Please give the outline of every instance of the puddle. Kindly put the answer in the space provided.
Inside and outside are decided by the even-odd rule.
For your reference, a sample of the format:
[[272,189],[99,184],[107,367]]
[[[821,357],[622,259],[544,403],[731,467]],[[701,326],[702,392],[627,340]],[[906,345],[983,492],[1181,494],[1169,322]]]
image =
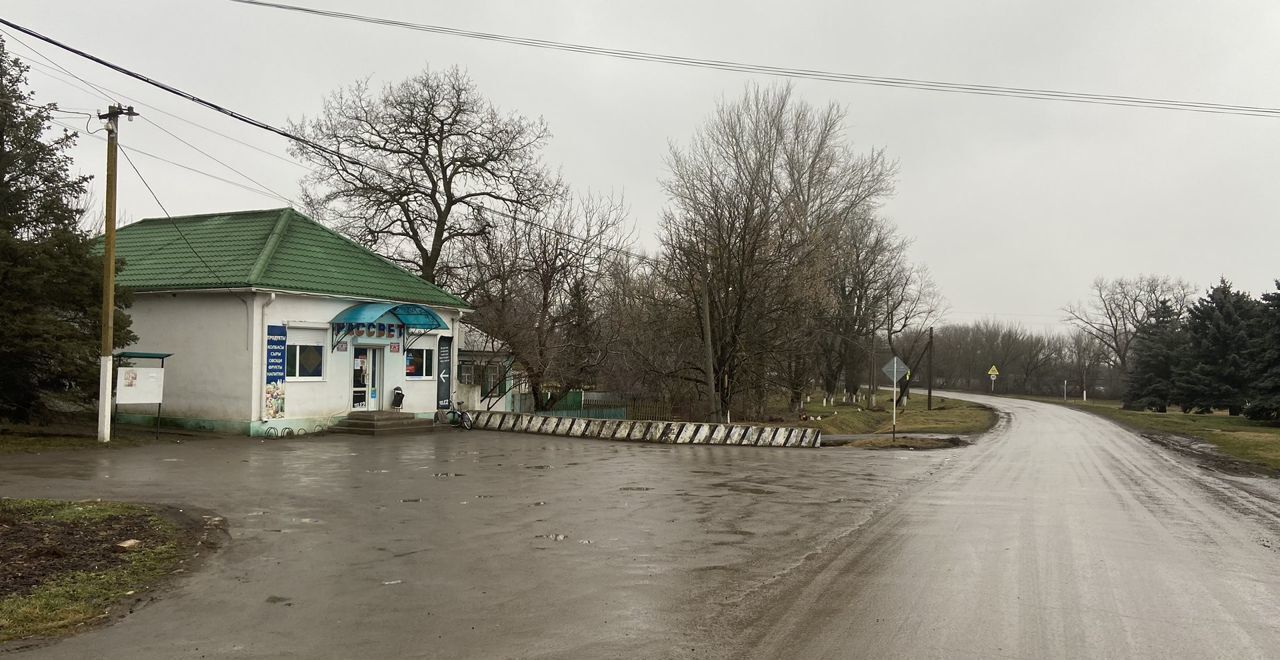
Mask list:
[[420,502],[423,500],[420,498],[407,498],[399,500],[403,503],[415,503]]
[[433,476],[437,478],[442,478],[461,477],[466,475],[459,473],[442,472],[444,473],[434,473]]
[[563,541],[568,539],[567,535],[561,534],[540,534],[535,536],[535,538],[544,538],[549,540],[558,541]]
[[618,489],[621,491],[649,491],[654,489],[649,487],[622,487]]

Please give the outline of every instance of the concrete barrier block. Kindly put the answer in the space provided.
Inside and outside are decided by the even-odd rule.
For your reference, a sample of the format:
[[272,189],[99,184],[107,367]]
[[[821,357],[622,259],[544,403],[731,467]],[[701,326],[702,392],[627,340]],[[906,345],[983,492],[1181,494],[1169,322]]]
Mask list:
[[649,430],[653,423],[646,421],[635,421],[632,425],[629,431],[627,439],[633,441],[641,441],[646,440]]
[[613,432],[610,437],[616,440],[624,440],[628,438],[633,423],[629,420],[618,420],[616,424]]
[[743,428],[743,432],[741,433],[733,444],[740,445],[753,445],[758,437],[760,432],[760,427],[748,426]]
[[803,447],[816,447],[821,432],[817,429],[811,429],[806,433],[801,445]]
[[725,440],[725,445],[739,445],[743,444],[743,439],[750,430],[751,427],[747,426],[736,426],[731,429]]
[[481,424],[481,428],[488,430],[495,430],[500,420],[501,413],[488,413]]
[[661,442],[673,444],[676,443],[679,436],[683,431],[686,423],[678,422],[667,423],[662,432]]
[[538,415],[533,415],[527,427],[527,433],[545,433],[545,427],[550,418]]
[[822,446],[822,435],[820,430],[815,435],[812,447],[819,448]]
[[712,434],[719,425],[706,424],[700,425],[691,441],[692,444],[705,444],[709,443]]
[[495,413],[490,417],[488,429],[491,430],[499,430],[507,413]]
[[685,423],[676,436],[675,442],[678,444],[690,444],[694,435],[696,434],[700,425],[693,423]]
[[788,447],[800,447],[805,436],[809,431],[811,429],[803,428],[798,428],[788,435],[785,446]]
[[513,416],[510,428],[510,432],[523,432],[528,423],[527,415],[517,414]]
[[665,436],[671,423],[666,422],[654,422],[649,428],[646,433],[645,440],[652,442],[666,442]]
[[604,439],[611,439],[617,425],[616,420],[606,420],[598,420],[600,427],[597,437]]
[[581,437],[586,423],[586,419],[572,418],[568,426],[564,430],[563,434],[572,437]]
[[475,428],[484,429],[488,417],[492,414],[488,411],[483,411],[473,414],[473,424]]
[[785,446],[786,441],[789,436],[795,430],[791,428],[779,428],[771,440],[770,446],[779,447]]
[[716,425],[713,429],[708,440],[708,444],[724,444],[728,436],[734,429],[734,427],[726,425]]

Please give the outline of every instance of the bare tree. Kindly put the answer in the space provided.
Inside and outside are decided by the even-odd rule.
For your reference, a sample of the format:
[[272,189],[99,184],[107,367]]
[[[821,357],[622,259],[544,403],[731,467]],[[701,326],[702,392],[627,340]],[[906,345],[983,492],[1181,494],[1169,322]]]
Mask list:
[[524,217],[508,216],[494,221],[493,230],[476,239],[471,250],[471,299],[478,309],[469,321],[507,346],[524,383],[529,387],[538,411],[552,406],[566,391],[594,384],[596,370],[608,355],[617,335],[612,318],[601,313],[605,302],[604,273],[627,240],[621,229],[627,212],[621,200],[588,197],[577,201],[566,196],[547,209]]
[[374,92],[364,80],[329,95],[319,117],[290,122],[290,130],[329,150],[321,150],[304,143],[293,143],[290,153],[315,168],[303,181],[304,201],[314,215],[331,222],[350,236],[433,282],[446,283],[455,276],[440,259],[453,241],[483,235],[487,226],[481,210],[489,205],[509,212],[527,212],[545,205],[559,194],[561,185],[541,164],[540,151],[551,135],[543,120],[502,113],[479,92],[466,73],[454,67],[442,72],[427,71]]
[[1179,315],[1194,297],[1195,291],[1192,285],[1182,280],[1166,276],[1142,275],[1132,278],[1094,279],[1090,300],[1086,303],[1077,303],[1063,308],[1069,322],[1098,341],[1106,350],[1110,362],[1121,376],[1128,371],[1128,362],[1135,335],[1162,301],[1166,301]]
[[823,313],[821,285],[841,223],[869,195],[865,160],[857,157],[844,142],[844,110],[834,104],[819,108],[794,98],[790,87],[750,88],[736,101],[722,103],[684,149],[673,146],[668,161],[670,176],[663,182],[672,204],[664,213],[660,238],[663,250],[663,279],[689,317],[708,316],[710,336],[699,328],[698,335],[710,348],[710,360],[689,354],[680,373],[700,379],[703,393],[721,412],[730,410],[738,394],[757,394],[773,387],[797,393],[812,376],[813,330],[809,321]]

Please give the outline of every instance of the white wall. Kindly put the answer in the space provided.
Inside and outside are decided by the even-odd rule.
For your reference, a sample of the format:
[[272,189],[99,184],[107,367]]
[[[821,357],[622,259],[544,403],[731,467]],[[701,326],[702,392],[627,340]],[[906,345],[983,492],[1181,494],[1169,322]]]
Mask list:
[[[246,292],[138,293],[130,312],[139,341],[127,350],[175,353],[166,363],[164,416],[237,421],[262,420],[265,367],[266,325],[286,325],[290,344],[300,339],[324,345],[324,376],[318,381],[285,380],[285,419],[339,417],[350,411],[354,348],[365,344],[375,348],[374,341],[348,336],[346,352],[334,351],[330,320],[341,311],[362,301],[330,297],[280,293]],[[389,409],[392,390],[399,385],[406,392],[404,412],[432,413],[436,410],[437,382],[435,375],[428,379],[405,379],[404,352],[392,353],[386,340],[376,343],[383,357],[379,409]],[[418,338],[414,345],[436,349],[439,336],[452,333],[444,329]],[[451,329],[461,329],[456,311],[436,309]],[[121,412],[154,414],[154,405],[120,406]],[[454,340],[454,370],[456,375],[457,349],[461,340]],[[151,366],[150,362],[138,361],[139,366]],[[407,339],[397,338],[402,347]]]
[[[432,413],[436,410],[437,381],[434,374],[430,379],[405,379],[403,347],[409,339],[403,337],[388,341],[377,341],[356,337],[346,337],[347,348],[345,352],[334,350],[329,321],[343,310],[359,302],[354,300],[278,293],[275,302],[263,309],[263,325],[286,325],[291,344],[296,336],[312,336],[318,333],[325,337],[325,365],[323,382],[286,380],[285,419],[343,415],[350,411],[353,361],[356,347],[381,348],[382,372],[377,408],[388,411],[393,389],[398,386],[405,391],[404,412]],[[450,334],[451,330],[442,330],[417,338],[413,346],[436,349],[439,336]],[[436,309],[450,328],[459,328],[455,312]],[[392,340],[401,345],[401,352],[392,353],[388,345]],[[261,403],[256,407],[256,414],[261,415]],[[260,368],[259,379],[264,378]],[[313,329],[323,325],[323,330]],[[438,355],[435,362],[438,369]]]
[[[165,362],[163,415],[207,419],[248,420],[251,414],[251,358],[256,335],[249,333],[249,320],[252,315],[252,296],[247,293],[239,297],[225,293],[181,293],[177,294],[136,294],[129,312],[138,341],[124,351],[174,353]],[[120,405],[120,412],[155,414],[155,405]],[[136,360],[137,366],[159,366],[150,360]]]

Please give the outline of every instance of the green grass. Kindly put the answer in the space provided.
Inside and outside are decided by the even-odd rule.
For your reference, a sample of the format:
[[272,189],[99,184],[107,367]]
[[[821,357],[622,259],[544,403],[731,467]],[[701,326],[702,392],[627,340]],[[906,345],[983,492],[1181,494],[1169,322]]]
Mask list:
[[129,593],[147,589],[169,576],[179,564],[182,553],[181,532],[143,506],[105,502],[77,503],[42,500],[0,499],[0,533],[8,525],[20,524],[27,521],[60,521],[90,528],[116,516],[132,516],[144,519],[148,527],[166,542],[148,544],[142,549],[125,555],[123,564],[101,571],[76,571],[51,576],[29,593],[0,598],[0,641],[56,634],[101,617],[111,605],[127,597]]
[[49,451],[122,448],[142,446],[158,442],[153,435],[135,433],[113,434],[111,443],[99,443],[94,435],[70,432],[62,433],[46,433],[39,431],[34,431],[27,427],[0,427],[0,455],[26,453],[41,453]]
[[1183,414],[1175,409],[1165,413],[1121,410],[1119,401],[1090,401],[1086,403],[1078,400],[1066,401],[1041,397],[1021,397],[1050,402],[1093,413],[1121,424],[1141,431],[1174,435],[1202,440],[1214,445],[1224,453],[1235,458],[1263,465],[1280,470],[1280,425],[1252,420],[1239,416],[1233,417],[1221,412],[1213,414]]
[[[898,433],[967,434],[981,433],[991,428],[997,419],[995,413],[987,407],[964,401],[934,397],[933,410],[928,410],[926,396],[916,395],[909,400],[906,407],[898,412]],[[890,433],[892,429],[892,414],[890,410],[860,410],[855,406],[844,405],[826,406],[812,403],[806,405],[805,411],[811,415],[822,416],[821,420],[799,421],[800,425],[818,428],[825,434],[836,435],[882,433]],[[882,400],[887,402],[889,398],[886,394]]]

